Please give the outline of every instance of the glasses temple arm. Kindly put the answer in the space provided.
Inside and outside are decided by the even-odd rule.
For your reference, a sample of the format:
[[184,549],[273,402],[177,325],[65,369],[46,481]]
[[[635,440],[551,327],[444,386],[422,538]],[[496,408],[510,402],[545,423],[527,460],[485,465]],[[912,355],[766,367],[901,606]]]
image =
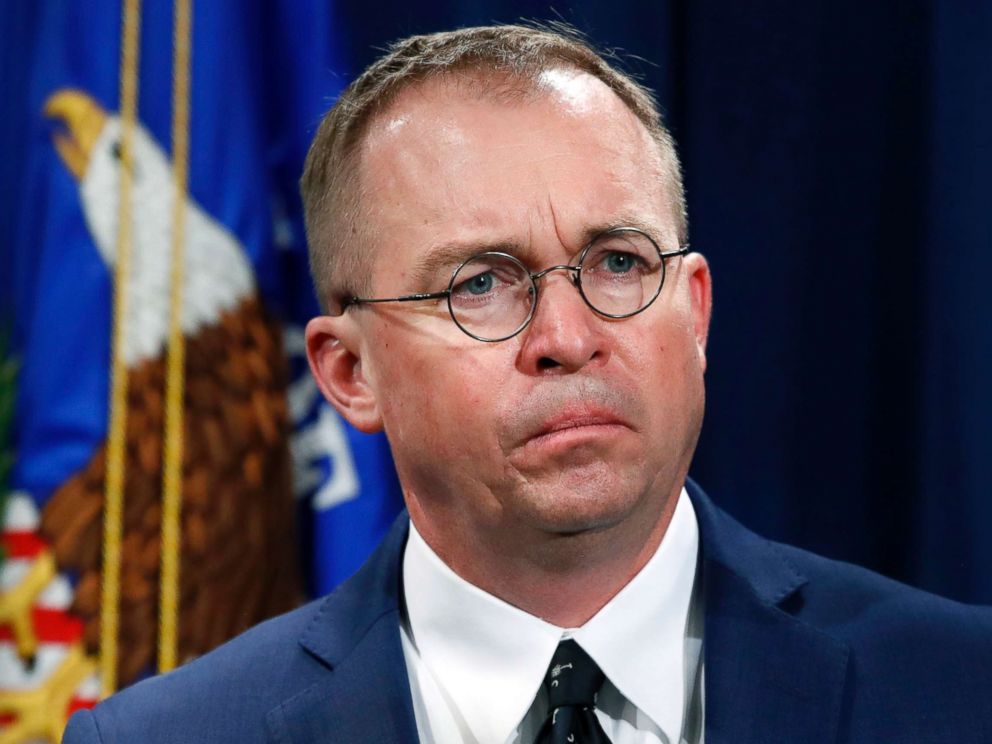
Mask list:
[[445,298],[451,293],[447,290],[431,293],[421,293],[391,298],[366,298],[352,297],[347,299],[342,302],[342,310],[352,305],[379,303],[418,301]]

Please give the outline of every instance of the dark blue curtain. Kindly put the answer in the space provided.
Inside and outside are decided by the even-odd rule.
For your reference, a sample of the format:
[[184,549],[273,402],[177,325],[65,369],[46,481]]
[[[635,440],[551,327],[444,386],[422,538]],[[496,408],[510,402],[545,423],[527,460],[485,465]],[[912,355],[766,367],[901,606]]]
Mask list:
[[337,10],[352,74],[372,60],[389,41],[407,34],[519,18],[568,21],[597,42],[631,56],[629,67],[657,92],[685,162],[693,247],[709,256],[715,279],[715,311],[709,356],[707,416],[693,474],[724,507],[761,533],[836,558],[857,562],[899,579],[961,600],[992,603],[992,292],[992,13],[990,4],[931,0],[865,3],[848,0],[738,2],[708,0],[632,3],[573,2],[566,6],[504,1],[448,2],[417,6],[388,0],[371,4],[346,3]]

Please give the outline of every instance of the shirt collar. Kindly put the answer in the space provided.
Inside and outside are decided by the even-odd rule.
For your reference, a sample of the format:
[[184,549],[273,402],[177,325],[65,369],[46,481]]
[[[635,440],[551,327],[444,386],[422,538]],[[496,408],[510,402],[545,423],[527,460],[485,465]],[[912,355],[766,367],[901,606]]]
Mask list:
[[412,524],[403,560],[404,593],[411,637],[421,659],[458,709],[477,741],[506,741],[524,717],[536,697],[553,654],[562,637],[569,634],[591,656],[622,695],[652,719],[672,741],[678,740],[685,702],[684,667],[684,640],[698,552],[698,527],[691,502],[683,488],[664,539],[644,568],[583,627],[567,631],[520,610],[462,579],[435,554]]

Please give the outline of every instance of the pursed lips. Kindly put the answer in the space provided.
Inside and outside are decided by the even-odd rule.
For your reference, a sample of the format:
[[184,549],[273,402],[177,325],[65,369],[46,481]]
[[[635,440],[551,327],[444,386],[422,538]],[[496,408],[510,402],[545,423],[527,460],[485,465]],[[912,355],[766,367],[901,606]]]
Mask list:
[[580,410],[563,410],[543,422],[526,440],[527,444],[551,437],[556,434],[577,429],[586,429],[604,427],[623,427],[630,428],[629,424],[612,411],[598,410],[591,411],[584,408]]
[[549,381],[532,389],[529,394],[515,400],[512,406],[505,407],[499,427],[502,450],[506,453],[524,448],[542,441],[549,442],[556,437],[563,440],[570,436],[567,431],[576,430],[572,436],[579,440],[585,434],[594,438],[597,428],[607,435],[612,431],[619,434],[621,427],[635,433],[638,429],[639,411],[643,410],[643,403],[637,395],[616,380],[609,381],[596,377],[585,377],[565,380]]

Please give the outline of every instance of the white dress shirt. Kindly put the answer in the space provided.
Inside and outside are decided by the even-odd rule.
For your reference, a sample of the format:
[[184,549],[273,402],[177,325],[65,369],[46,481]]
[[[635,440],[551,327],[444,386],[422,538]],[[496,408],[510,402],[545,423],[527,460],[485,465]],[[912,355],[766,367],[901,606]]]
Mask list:
[[698,551],[698,526],[692,504],[683,488],[670,524],[658,549],[640,572],[589,621],[579,628],[563,629],[525,612],[461,579],[435,554],[412,525],[403,560],[404,597],[407,608],[401,636],[419,736],[423,744],[518,744],[532,744],[545,718],[548,699],[541,685],[559,640],[572,637],[602,669],[607,679],[598,695],[596,715],[613,744],[702,743],[702,611],[694,590]]

